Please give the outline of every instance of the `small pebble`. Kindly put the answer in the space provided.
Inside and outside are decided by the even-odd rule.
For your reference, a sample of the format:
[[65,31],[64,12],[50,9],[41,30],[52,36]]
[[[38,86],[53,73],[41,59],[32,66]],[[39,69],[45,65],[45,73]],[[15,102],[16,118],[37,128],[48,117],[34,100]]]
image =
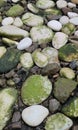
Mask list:
[[68,6],[69,8],[73,8],[76,7],[76,4],[72,3],[73,2],[68,2]]
[[31,106],[23,110],[22,114],[22,118],[26,124],[30,125],[28,126],[33,126],[33,127],[37,126],[42,123],[43,120],[47,117],[49,113],[48,109],[40,105],[34,105],[32,106]]
[[68,23],[69,23],[69,19],[68,16],[62,16],[59,21],[60,21],[61,24],[64,25]]
[[70,19],[70,23],[75,24],[73,25],[78,25],[78,17],[75,17]]
[[18,27],[22,27],[23,25],[23,23],[21,19],[19,18],[21,17],[16,17],[13,24]]
[[55,31],[60,31],[62,27],[61,23],[59,21],[55,20],[50,20],[52,21],[49,21],[47,25],[49,26],[47,27],[49,27]]
[[67,2],[64,0],[58,0],[56,3],[58,8],[60,9],[66,7],[67,6]]
[[78,30],[76,31],[75,31],[74,35],[78,37]]
[[49,102],[49,108],[50,112],[54,113],[57,109],[58,111],[58,109],[60,106],[59,100],[58,102],[56,99],[51,99]]
[[11,25],[14,21],[15,20],[11,17],[7,17],[2,20],[2,25]]
[[69,12],[66,14],[70,17],[69,18],[77,17],[78,15],[77,13],[73,12]]
[[16,3],[21,0],[12,0],[13,3]]
[[32,39],[28,37],[27,37],[23,39],[17,44],[17,49],[22,50],[26,49],[27,48],[32,45]]

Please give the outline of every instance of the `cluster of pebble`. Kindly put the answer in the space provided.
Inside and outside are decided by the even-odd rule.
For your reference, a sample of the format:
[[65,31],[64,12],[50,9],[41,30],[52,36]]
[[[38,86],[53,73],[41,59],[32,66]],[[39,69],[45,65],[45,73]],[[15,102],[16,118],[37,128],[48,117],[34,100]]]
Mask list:
[[[55,0],[57,1],[49,0],[35,0],[31,1],[21,0],[14,0],[10,1],[6,0],[0,0],[0,37],[1,35],[0,42],[0,78],[5,78],[8,73],[12,73],[8,80],[6,77],[6,82],[4,86],[10,86],[1,90],[0,91],[0,130],[1,130],[5,127],[12,116],[12,110],[14,105],[18,99],[18,95],[21,97],[22,101],[25,105],[22,111],[21,116],[22,114],[22,119],[26,124],[30,126],[31,130],[36,129],[37,126],[44,122],[45,125],[43,129],[38,130],[68,130],[72,127],[74,123],[72,118],[78,117],[78,97],[76,96],[74,91],[77,90],[78,78],[77,72],[78,64],[78,7],[78,0],[68,0],[70,1],[62,0]],[[21,86],[21,90],[17,89],[18,83],[14,79],[14,75],[18,75],[16,70],[20,71],[18,69],[24,70],[26,75],[28,73],[27,77],[24,77],[24,80]],[[40,69],[40,72],[33,72],[33,68],[36,66],[38,70]],[[45,100],[49,100],[49,105],[47,106],[43,105]],[[0,86],[3,88],[3,84],[0,79]],[[72,130],[77,130],[78,126],[77,129],[72,128]],[[19,95],[17,91],[17,90],[19,91]],[[11,71],[14,70],[14,73]],[[49,99],[50,96],[50,101]]]

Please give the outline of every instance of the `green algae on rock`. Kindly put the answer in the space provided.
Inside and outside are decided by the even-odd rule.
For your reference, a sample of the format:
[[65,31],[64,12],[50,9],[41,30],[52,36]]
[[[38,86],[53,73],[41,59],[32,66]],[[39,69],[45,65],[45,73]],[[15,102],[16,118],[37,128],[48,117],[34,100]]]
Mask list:
[[4,6],[7,1],[5,0],[0,0],[0,7]]
[[46,77],[39,75],[33,75],[29,77],[24,83],[21,90],[21,96],[24,103],[24,104],[29,105],[31,105],[38,104],[42,102],[46,99],[47,99],[50,94],[52,90],[52,84],[47,77]]
[[76,47],[70,43],[67,44],[59,49],[59,59],[67,62],[70,62],[74,60],[78,60],[78,51]]
[[53,35],[54,34],[52,30],[46,26],[45,25],[41,25],[41,26],[32,27],[32,29],[30,31],[30,35],[33,41],[34,42],[38,42],[38,44],[40,44],[45,43],[45,44],[52,41]]
[[19,60],[21,54],[20,51],[19,51],[15,49],[10,49],[8,50],[7,50],[5,54],[0,58],[0,73],[6,73],[12,69],[18,64]]
[[7,17],[8,16],[10,16],[15,17],[20,15],[24,12],[24,8],[18,4],[17,4],[13,6],[6,12]]
[[57,113],[53,115],[48,117],[45,125],[45,130],[69,130],[70,128],[73,124],[72,120],[63,114],[61,113]]
[[64,114],[70,117],[78,117],[78,97],[71,99],[68,103],[63,106],[62,111]]
[[13,88],[5,88],[7,89],[0,90],[0,130],[4,130],[3,129],[6,125],[9,119],[11,118],[13,105],[14,105],[17,99],[17,90]]
[[3,36],[2,41],[5,45],[10,46],[17,45],[18,43],[18,42],[4,37]]
[[64,103],[69,97],[72,92],[76,87],[77,86],[77,82],[69,79],[64,78],[60,78],[56,80],[58,81],[55,82],[54,88],[54,91],[53,92],[55,97],[62,103]]

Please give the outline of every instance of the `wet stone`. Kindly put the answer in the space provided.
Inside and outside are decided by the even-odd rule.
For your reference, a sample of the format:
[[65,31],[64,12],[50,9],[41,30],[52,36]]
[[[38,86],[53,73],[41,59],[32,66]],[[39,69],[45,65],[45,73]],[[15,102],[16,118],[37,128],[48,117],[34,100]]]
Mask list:
[[59,109],[60,105],[59,101],[56,100],[56,99],[53,99],[49,100],[49,109],[51,113],[53,113]]
[[21,117],[21,115],[19,111],[15,112],[14,113],[12,119],[12,123],[14,123],[19,121]]

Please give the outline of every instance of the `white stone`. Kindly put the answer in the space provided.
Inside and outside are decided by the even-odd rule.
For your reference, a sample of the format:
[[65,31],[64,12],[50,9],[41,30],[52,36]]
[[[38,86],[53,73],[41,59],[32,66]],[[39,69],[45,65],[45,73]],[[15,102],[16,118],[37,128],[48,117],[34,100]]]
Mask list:
[[77,17],[78,15],[77,13],[73,12],[69,12],[66,14],[70,17],[69,18]]
[[44,119],[48,116],[49,112],[48,109],[40,105],[34,105],[32,106],[31,106],[23,110],[22,114],[22,118],[26,124],[30,125],[28,126],[33,126],[33,127],[37,126],[42,123]]
[[73,2],[68,2],[68,6],[69,8],[73,8],[76,7],[76,4],[72,3]]
[[21,65],[25,68],[28,69],[32,67],[33,65],[33,61],[31,53],[23,53],[20,58]]
[[32,43],[32,39],[28,37],[27,37],[23,39],[17,44],[17,49],[22,50],[23,50],[29,47],[29,45],[30,47]]
[[4,46],[0,46],[0,58],[5,54],[7,50]]
[[7,17],[2,20],[2,25],[11,25],[14,21],[15,20],[11,17]]
[[61,24],[64,25],[68,23],[69,23],[69,18],[66,16],[62,16],[59,21],[60,21]]
[[75,17],[70,19],[70,23],[75,24],[73,25],[78,25],[78,17]]
[[12,0],[12,2],[16,3],[21,0]]
[[61,9],[67,6],[67,2],[64,0],[58,0],[56,3],[58,8]]
[[57,34],[56,32],[53,38],[52,43],[52,44],[54,48],[59,49],[63,46],[68,42],[68,35],[66,35],[66,34],[61,32],[57,32]]
[[52,20],[47,23],[48,27],[49,27],[55,31],[60,31],[62,27],[62,24],[58,21],[56,20]]
[[21,19],[19,18],[21,17],[16,17],[13,24],[18,27],[22,27],[23,25],[23,23]]
[[75,30],[75,34],[74,32],[75,36],[77,36],[78,38],[78,30],[76,32]]

